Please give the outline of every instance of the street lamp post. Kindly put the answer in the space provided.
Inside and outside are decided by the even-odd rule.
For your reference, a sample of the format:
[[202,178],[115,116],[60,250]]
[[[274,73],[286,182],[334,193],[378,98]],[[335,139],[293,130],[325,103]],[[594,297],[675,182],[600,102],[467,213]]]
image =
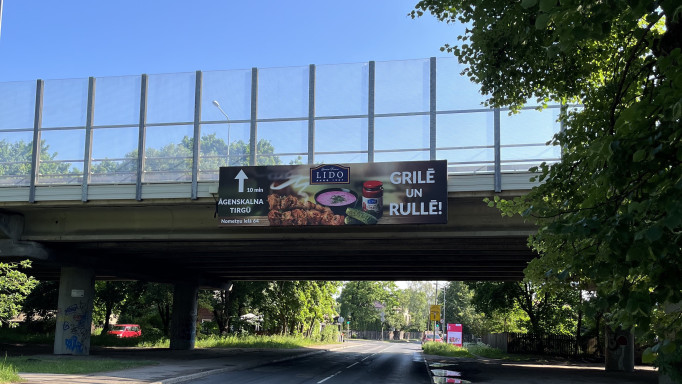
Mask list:
[[0,0],[0,30],[1,32],[2,18],[3,1],[3,0]]
[[231,129],[230,120],[228,116],[222,108],[217,100],[213,100],[213,105],[223,114],[226,119],[228,126],[227,149],[227,166],[230,166],[230,148],[231,144],[230,137],[230,131]]

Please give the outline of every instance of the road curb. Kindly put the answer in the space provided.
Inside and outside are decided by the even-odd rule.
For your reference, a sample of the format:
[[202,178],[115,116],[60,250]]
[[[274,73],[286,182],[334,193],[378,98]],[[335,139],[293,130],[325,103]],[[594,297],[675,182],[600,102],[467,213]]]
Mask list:
[[262,366],[306,357],[326,352],[339,350],[351,347],[351,345],[347,345],[345,346],[340,346],[336,348],[329,348],[312,351],[267,361],[222,368],[213,369],[201,372],[176,377],[150,383],[151,384],[176,384],[198,379],[212,375],[238,370],[250,369]]

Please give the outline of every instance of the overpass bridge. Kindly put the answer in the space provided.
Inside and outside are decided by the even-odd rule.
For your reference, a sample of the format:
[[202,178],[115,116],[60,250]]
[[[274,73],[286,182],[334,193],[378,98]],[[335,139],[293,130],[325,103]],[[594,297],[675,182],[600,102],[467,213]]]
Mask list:
[[[192,73],[7,83],[0,83],[0,260],[34,259],[34,274],[43,279],[61,279],[60,297],[60,309],[92,299],[91,289],[74,289],[97,279],[138,279],[174,283],[177,320],[171,348],[181,349],[193,346],[191,311],[193,294],[198,286],[221,287],[233,280],[329,279],[333,280],[517,280],[533,255],[525,243],[533,228],[516,218],[504,218],[483,203],[484,196],[518,196],[531,188],[529,167],[559,160],[560,149],[546,144],[558,129],[559,105],[537,112],[532,106],[511,117],[505,110],[485,108],[478,90],[459,74],[461,69],[454,59],[428,59],[420,60]],[[447,161],[447,224],[316,227],[219,227],[215,216],[220,168],[255,165],[375,163],[376,162],[443,160]],[[74,353],[73,348],[65,348],[58,333],[54,353]]]

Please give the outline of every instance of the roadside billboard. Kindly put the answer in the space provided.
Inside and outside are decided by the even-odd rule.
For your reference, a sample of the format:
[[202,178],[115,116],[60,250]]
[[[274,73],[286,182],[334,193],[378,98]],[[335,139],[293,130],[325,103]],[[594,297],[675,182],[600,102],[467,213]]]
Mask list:
[[217,213],[220,226],[276,226],[351,225],[418,224],[447,224],[447,164],[445,160],[429,161],[344,164],[224,167],[220,168]]
[[463,329],[462,324],[447,324],[447,343],[450,344],[461,347],[463,346],[462,339],[462,335]]

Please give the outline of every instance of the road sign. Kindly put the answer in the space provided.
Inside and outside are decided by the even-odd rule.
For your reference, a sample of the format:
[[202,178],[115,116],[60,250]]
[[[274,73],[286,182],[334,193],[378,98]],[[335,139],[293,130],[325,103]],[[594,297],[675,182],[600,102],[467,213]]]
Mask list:
[[441,306],[439,305],[431,305],[430,308],[430,320],[433,321],[440,321],[441,319]]

